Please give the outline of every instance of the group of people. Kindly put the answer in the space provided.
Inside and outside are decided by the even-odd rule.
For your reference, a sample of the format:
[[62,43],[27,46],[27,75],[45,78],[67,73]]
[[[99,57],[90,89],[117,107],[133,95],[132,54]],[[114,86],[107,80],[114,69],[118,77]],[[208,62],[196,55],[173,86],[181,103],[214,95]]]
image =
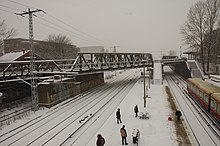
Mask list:
[[[126,138],[127,138],[127,132],[125,128],[125,126],[124,124],[120,130],[120,132],[122,140],[122,145],[128,145]],[[98,134],[97,139],[97,143],[96,141],[97,146],[104,146],[105,142],[105,139],[100,135],[102,134]],[[116,120],[117,124],[122,123],[120,109],[119,107],[116,112]],[[178,109],[175,114],[178,122],[180,121],[180,116],[181,118],[182,114]],[[136,104],[134,108],[135,117],[138,117],[138,111],[139,113],[138,107]]]
[[[120,132],[122,140],[122,145],[128,145],[127,141],[126,137],[127,139],[127,132],[125,128],[125,124],[124,126],[123,124],[120,130]],[[105,142],[105,140],[100,133],[99,135],[98,133],[97,138],[96,145],[99,146],[104,146]],[[116,112],[116,120],[117,124],[122,123],[120,109],[119,107]],[[136,104],[134,108],[135,117],[139,116],[138,115],[139,109],[138,111],[138,107]]]
[[[127,132],[125,128],[125,126],[124,124],[120,130],[120,132],[122,140],[122,145],[128,145],[126,138],[127,138]],[[121,118],[120,108],[119,107],[116,113],[116,118],[117,124],[122,123]]]
[[[125,126],[124,124],[120,130],[120,132],[122,140],[122,145],[128,145],[126,138],[127,138],[127,132],[125,128]],[[117,124],[122,123],[121,118],[120,108],[119,107],[116,113]],[[135,117],[139,116],[138,115],[139,109],[138,111],[138,107],[136,104],[134,108]]]

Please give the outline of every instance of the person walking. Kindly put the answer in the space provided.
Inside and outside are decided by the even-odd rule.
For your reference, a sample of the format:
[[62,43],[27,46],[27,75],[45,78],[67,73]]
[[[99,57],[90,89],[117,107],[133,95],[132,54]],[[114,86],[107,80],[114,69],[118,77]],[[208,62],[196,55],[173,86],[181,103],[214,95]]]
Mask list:
[[179,122],[180,122],[180,118],[182,115],[181,111],[177,110],[176,113],[176,117],[178,121]]
[[105,142],[105,140],[100,133],[99,135],[98,133],[97,138],[96,145],[99,146],[104,146]]
[[120,132],[122,139],[122,145],[128,145],[126,138],[127,138],[127,133],[125,127],[125,126],[124,124],[120,130]]
[[136,118],[138,116],[138,112],[139,112],[137,104],[134,108],[135,116]]
[[116,113],[117,124],[119,124],[119,122],[122,123],[121,118],[120,109],[119,107]]

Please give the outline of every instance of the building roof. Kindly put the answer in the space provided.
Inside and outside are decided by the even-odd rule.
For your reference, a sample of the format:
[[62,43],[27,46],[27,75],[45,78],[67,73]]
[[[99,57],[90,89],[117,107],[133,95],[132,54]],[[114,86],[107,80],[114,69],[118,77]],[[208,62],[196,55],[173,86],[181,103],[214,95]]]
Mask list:
[[0,62],[7,61],[14,61],[20,57],[24,54],[22,50],[21,52],[19,52],[7,53],[2,56],[0,56]]
[[197,52],[193,51],[189,51],[187,52],[183,52],[183,54],[192,54],[197,55],[199,53]]
[[[7,53],[2,56],[0,56],[0,62],[16,61],[21,61],[28,60],[30,59],[30,55],[31,51],[29,50],[27,51],[21,51],[17,52]],[[36,60],[43,60],[45,59],[41,57],[36,54],[34,55],[36,58]]]

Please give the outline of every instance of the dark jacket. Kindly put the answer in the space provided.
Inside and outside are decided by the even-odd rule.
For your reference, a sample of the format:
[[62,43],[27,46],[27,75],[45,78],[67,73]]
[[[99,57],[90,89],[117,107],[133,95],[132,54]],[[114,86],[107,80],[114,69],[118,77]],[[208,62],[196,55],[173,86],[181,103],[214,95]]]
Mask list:
[[183,116],[182,115],[182,114],[178,109],[176,112],[176,116],[179,117]]
[[105,143],[105,139],[99,134],[97,137],[96,145],[99,146],[104,146]]
[[137,113],[139,112],[137,104],[134,108],[134,112]]
[[119,109],[116,113],[116,118],[119,119],[121,118],[121,115]]

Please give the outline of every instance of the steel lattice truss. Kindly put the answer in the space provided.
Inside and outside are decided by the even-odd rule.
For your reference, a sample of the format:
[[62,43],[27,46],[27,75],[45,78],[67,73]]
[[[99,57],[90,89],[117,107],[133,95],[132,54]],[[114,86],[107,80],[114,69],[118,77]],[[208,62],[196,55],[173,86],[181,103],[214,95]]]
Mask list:
[[[79,53],[76,59],[49,60],[35,60],[34,65],[34,74],[37,74],[39,76],[45,75],[61,74],[59,75],[66,74],[73,74],[87,72],[92,72],[110,70],[114,70],[130,68],[139,68],[144,66],[142,65],[149,66],[153,67],[153,59],[151,54],[149,53]],[[9,62],[0,62],[0,78],[3,79],[31,76],[31,70],[30,61],[11,61]]]
[[146,54],[142,53],[79,53],[79,54],[75,61],[71,67],[70,71],[84,72],[89,71],[96,71],[109,70],[113,70],[129,68],[136,68],[143,67],[144,63],[146,67],[147,66],[152,66],[153,64],[153,59],[151,54],[147,53]]

